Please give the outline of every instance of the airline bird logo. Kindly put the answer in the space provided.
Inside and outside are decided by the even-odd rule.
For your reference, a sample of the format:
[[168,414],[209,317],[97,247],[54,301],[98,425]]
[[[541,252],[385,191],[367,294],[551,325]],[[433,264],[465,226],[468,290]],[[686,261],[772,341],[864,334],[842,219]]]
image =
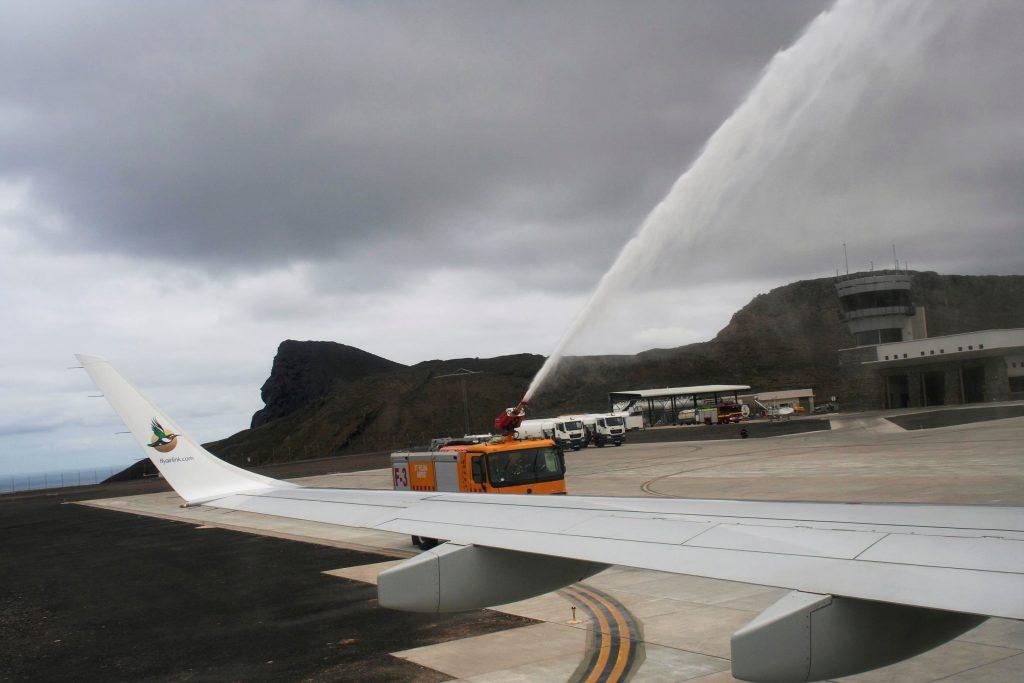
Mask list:
[[178,435],[166,431],[156,418],[152,418],[151,425],[153,436],[148,446],[162,453],[167,453],[171,451],[176,447]]

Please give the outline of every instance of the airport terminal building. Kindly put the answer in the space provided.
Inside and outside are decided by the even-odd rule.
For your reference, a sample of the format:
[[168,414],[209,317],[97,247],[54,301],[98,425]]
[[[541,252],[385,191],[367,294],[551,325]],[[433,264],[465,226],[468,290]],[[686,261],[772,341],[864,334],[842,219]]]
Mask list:
[[857,346],[839,350],[840,364],[848,378],[855,402],[885,408],[917,407],[999,401],[1024,398],[1024,328],[983,330],[935,337],[928,337],[925,309],[912,303],[911,274],[896,269],[853,274],[837,278],[835,289],[840,302],[842,320],[853,335]]

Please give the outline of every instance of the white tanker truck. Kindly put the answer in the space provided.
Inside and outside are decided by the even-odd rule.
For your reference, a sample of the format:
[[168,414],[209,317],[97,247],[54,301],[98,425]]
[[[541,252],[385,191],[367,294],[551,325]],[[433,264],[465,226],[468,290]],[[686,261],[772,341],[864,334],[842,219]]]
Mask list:
[[520,440],[527,439],[540,439],[547,438],[553,440],[564,449],[569,448],[579,450],[587,446],[583,422],[567,418],[547,418],[541,419],[523,420],[515,432],[515,437]]
[[589,414],[560,416],[557,420],[574,421],[581,422],[586,432],[585,438],[587,443],[602,447],[609,444],[616,446],[621,446],[625,439],[626,425],[626,419],[620,415],[605,413],[603,414]]

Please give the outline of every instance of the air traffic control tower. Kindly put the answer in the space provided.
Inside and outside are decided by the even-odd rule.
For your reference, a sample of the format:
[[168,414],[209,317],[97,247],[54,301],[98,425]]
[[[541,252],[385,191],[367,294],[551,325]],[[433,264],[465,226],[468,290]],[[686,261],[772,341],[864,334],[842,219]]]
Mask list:
[[914,306],[911,297],[911,273],[897,270],[884,270],[850,274],[837,278],[835,285],[841,308],[841,318],[855,338],[857,346],[864,346],[921,339],[927,337],[927,333],[924,308]]
[[870,370],[867,364],[875,360],[877,345],[924,339],[927,335],[924,309],[913,303],[911,292],[913,274],[898,270],[871,270],[837,277],[834,285],[839,301],[839,317],[855,339],[852,347],[839,350],[839,364],[844,381],[840,400],[848,404],[865,408],[888,407],[886,380],[881,374]]
[[841,402],[864,408],[898,408],[971,403],[1024,398],[1024,328],[978,330],[928,337],[924,308],[913,303],[911,293],[913,274],[898,269],[855,273],[838,277],[834,286],[839,299],[841,319],[856,340],[853,347],[838,350],[842,392]]

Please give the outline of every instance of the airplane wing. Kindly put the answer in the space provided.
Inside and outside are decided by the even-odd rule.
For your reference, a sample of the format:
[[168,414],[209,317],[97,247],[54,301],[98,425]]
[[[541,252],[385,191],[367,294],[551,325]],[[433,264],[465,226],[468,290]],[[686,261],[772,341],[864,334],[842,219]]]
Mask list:
[[[733,636],[733,674],[740,679],[762,681],[819,680],[863,671],[904,659],[955,637],[991,616],[1024,620],[1024,508],[894,504],[851,504],[566,496],[497,495],[306,488],[260,476],[224,463],[195,443],[100,357],[76,356],[174,489],[187,503],[441,539],[449,541],[381,574],[378,587],[381,606],[418,611],[455,611],[501,604],[554,590],[615,565],[774,586],[793,590]],[[154,423],[161,426],[165,437],[159,440]]]

